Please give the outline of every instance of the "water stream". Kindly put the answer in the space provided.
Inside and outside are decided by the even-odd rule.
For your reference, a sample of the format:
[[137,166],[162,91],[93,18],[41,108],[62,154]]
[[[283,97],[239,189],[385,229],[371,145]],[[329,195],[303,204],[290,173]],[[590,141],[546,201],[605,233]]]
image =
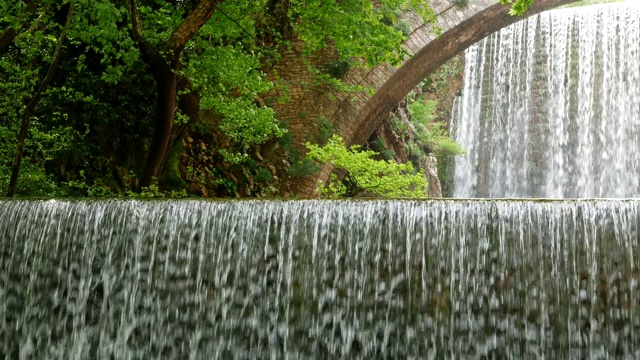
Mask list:
[[550,358],[640,358],[640,211],[640,200],[527,201],[491,200],[376,201],[250,201],[228,202],[194,201],[49,201],[0,201],[0,335],[0,358],[41,359],[185,359],[442,358],[459,359]]
[[[640,359],[640,199],[555,200],[461,199],[412,201],[274,201],[0,200],[0,359],[546,359]],[[456,109],[455,133],[470,154],[455,164],[455,195],[467,197],[640,197],[640,1],[548,12],[503,30],[467,50],[465,89]]]
[[640,87],[640,1],[627,1],[618,3],[550,11],[513,25],[490,36],[467,50],[463,93],[456,106],[453,125],[456,138],[468,151],[468,156],[456,159],[454,177],[454,197],[531,197],[564,198],[613,197],[619,198],[640,197]]

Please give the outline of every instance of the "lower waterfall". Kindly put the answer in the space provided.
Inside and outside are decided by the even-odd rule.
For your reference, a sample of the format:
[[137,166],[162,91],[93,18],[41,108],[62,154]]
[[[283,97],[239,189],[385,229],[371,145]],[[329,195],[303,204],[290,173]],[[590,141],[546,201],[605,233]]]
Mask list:
[[494,359],[517,358],[640,358],[640,200],[573,200],[516,201],[502,200],[349,201],[124,201],[0,200],[0,358],[19,359],[270,359],[345,358],[368,359],[401,358]]

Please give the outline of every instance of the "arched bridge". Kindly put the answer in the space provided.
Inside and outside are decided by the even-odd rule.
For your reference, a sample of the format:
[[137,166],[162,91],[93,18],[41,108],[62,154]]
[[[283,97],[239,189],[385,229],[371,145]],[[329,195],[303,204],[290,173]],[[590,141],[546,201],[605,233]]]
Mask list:
[[[295,142],[299,144],[314,138],[328,124],[341,136],[347,145],[364,143],[394,107],[430,73],[450,59],[484,37],[524,18],[578,0],[536,0],[522,18],[509,15],[510,6],[498,4],[496,0],[471,0],[464,6],[457,6],[453,0],[433,0],[431,5],[438,15],[434,25],[426,25],[416,16],[407,13],[405,19],[411,26],[412,32],[402,46],[412,55],[399,67],[395,68],[385,63],[369,70],[359,69],[350,69],[343,79],[348,84],[361,85],[374,90],[351,93],[342,93],[326,86],[312,86],[315,75],[309,72],[307,64],[295,65],[302,49],[294,45],[290,52],[283,55],[283,64],[287,64],[286,68],[276,69],[285,78],[297,79],[295,83],[287,83],[289,102],[285,104],[275,103],[271,104],[281,120],[288,124]],[[317,181],[327,179],[331,171],[331,166],[325,166],[318,175],[306,177],[294,182],[291,189],[298,197],[313,197]],[[325,67],[337,56],[329,50],[311,58],[311,63],[320,68]],[[441,28],[441,35],[435,35],[434,26]]]

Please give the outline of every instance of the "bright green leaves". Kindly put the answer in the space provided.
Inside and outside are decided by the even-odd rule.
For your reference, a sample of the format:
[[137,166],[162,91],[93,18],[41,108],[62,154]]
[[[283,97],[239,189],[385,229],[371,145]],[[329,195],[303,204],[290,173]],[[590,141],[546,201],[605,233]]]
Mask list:
[[237,41],[241,40],[245,45],[253,43],[257,36],[256,31],[255,20],[261,16],[262,11],[264,11],[264,2],[257,0],[227,0],[218,6],[207,25],[200,30],[199,36],[215,43],[228,45],[229,41]]
[[[318,191],[322,196],[337,197],[348,195],[355,195],[353,191],[363,191],[381,196],[392,197],[426,197],[427,182],[422,171],[416,172],[411,164],[399,164],[392,161],[376,160],[372,157],[378,154],[372,151],[361,151],[357,145],[347,149],[339,136],[334,135],[325,146],[321,147],[307,143],[308,152],[306,156],[322,163],[330,163],[337,168],[346,172],[346,181],[341,183],[334,173],[326,184],[319,184]],[[350,190],[345,183],[350,184]]]
[[464,149],[457,143],[453,140],[445,129],[443,123],[433,121],[436,101],[428,101],[421,97],[413,102],[408,104],[408,109],[411,116],[411,121],[415,128],[415,136],[417,141],[423,146],[428,148],[434,153],[439,156],[458,155],[462,155],[466,153]]
[[239,44],[232,46],[216,46],[207,42],[202,42],[198,44],[201,53],[197,56],[192,56],[186,64],[184,75],[190,79],[194,89],[201,95],[201,109],[210,110],[222,117],[218,125],[221,132],[225,134],[232,142],[232,150],[227,150],[225,158],[234,164],[240,161],[251,147],[262,144],[268,139],[281,136],[285,131],[276,119],[272,109],[255,104],[255,99],[262,93],[269,91],[273,85],[265,79],[265,75],[260,70],[261,65],[257,55],[247,51]]
[[151,1],[149,5],[144,5],[144,2],[141,2],[138,7],[144,31],[144,36],[151,46],[158,49],[162,49],[173,32],[183,20],[185,16],[185,9],[175,6],[169,2],[159,1]]
[[311,51],[326,47],[330,44],[336,48],[343,59],[352,58],[360,58],[366,61],[367,66],[374,66],[383,62],[394,64],[400,63],[406,54],[401,45],[406,35],[395,26],[403,12],[412,7],[428,19],[433,19],[433,13],[424,1],[416,0],[385,0],[373,2],[369,0],[313,0],[309,1],[291,0],[290,17],[295,24],[295,29]]
[[500,0],[501,5],[502,4],[512,4],[511,10],[510,10],[509,14],[513,16],[520,16],[524,14],[529,7],[533,4],[534,0]]
[[433,9],[429,5],[429,1],[421,0],[409,0],[409,4],[410,8],[417,12],[422,18],[424,22],[431,23],[435,22],[437,15]]
[[128,21],[126,8],[122,7],[117,7],[108,0],[76,0],[76,15],[69,32],[69,40],[73,44],[84,49],[84,53],[78,56],[76,67],[78,72],[87,71],[87,54],[98,54],[102,68],[101,79],[108,84],[118,84],[122,79],[137,62],[139,58],[139,52],[134,41],[130,37],[128,28],[118,25]]
[[[272,84],[264,79],[264,74],[259,70],[261,65],[257,55],[246,51],[241,44],[226,46],[215,46],[209,43],[203,42],[200,47],[198,56],[193,56],[186,62],[184,74],[189,77],[195,87],[205,94],[229,94],[233,92],[241,96],[254,98],[260,93],[266,92],[272,88]],[[206,97],[201,106],[209,108]]]

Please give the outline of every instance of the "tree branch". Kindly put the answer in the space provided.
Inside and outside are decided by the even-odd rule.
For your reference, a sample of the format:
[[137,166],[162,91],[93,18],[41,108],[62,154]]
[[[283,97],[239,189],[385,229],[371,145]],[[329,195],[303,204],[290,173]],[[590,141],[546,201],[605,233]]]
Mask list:
[[[221,14],[234,23],[238,26],[238,28],[250,38],[258,42],[258,39],[247,30],[244,28],[242,26],[239,22],[239,21],[233,18],[226,13],[222,7],[218,6],[217,9]],[[264,41],[261,41],[263,46],[264,46]]]
[[17,35],[18,31],[15,28],[11,27],[7,27],[0,35],[0,53],[2,53],[6,51],[6,50],[13,41]]
[[[188,42],[201,28],[211,17],[219,4],[223,2],[223,0],[200,0],[196,6],[178,26],[173,32],[171,36],[164,46],[164,48],[169,54],[172,67],[175,67],[179,60],[180,54]],[[135,2],[135,0],[130,1]]]
[[32,98],[27,105],[22,116],[20,130],[18,138],[18,143],[16,147],[16,155],[14,161],[11,177],[7,193],[7,197],[11,197],[15,194],[21,165],[21,161],[23,157],[25,140],[28,133],[30,120],[34,111],[44,92],[52,80],[60,60],[61,50],[73,17],[74,8],[73,4],[70,4],[65,25],[58,38],[51,63],[45,76]]
[[[0,35],[0,53],[4,53],[7,49],[13,42],[17,36],[19,31],[29,22],[28,18],[21,22],[18,28],[15,28],[9,25]],[[26,13],[20,12],[17,16],[24,16],[32,14],[36,10],[39,5],[41,1],[40,0],[36,1],[28,2],[26,7],[24,9]]]
[[132,37],[138,44],[140,48],[144,61],[148,64],[152,63],[157,52],[148,42],[143,35],[143,30],[138,9],[136,0],[130,0],[128,3],[132,26]]

